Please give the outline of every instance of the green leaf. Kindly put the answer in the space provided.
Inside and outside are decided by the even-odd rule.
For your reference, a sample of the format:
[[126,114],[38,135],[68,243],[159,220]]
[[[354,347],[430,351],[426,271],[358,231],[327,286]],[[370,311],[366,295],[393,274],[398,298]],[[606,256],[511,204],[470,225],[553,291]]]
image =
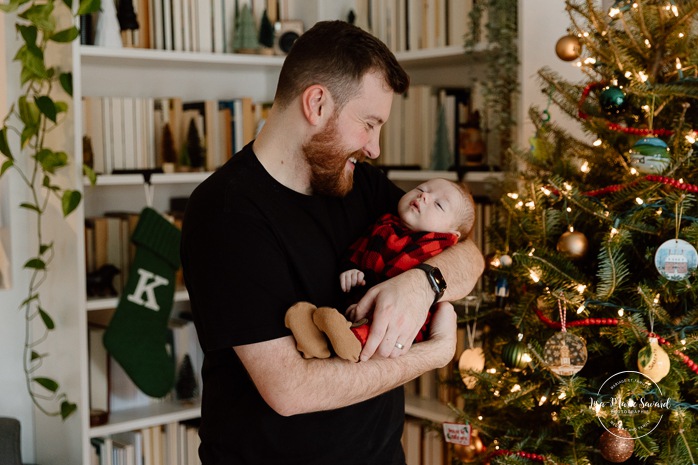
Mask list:
[[101,0],[81,0],[79,5],[77,15],[81,15],[94,13],[100,11],[101,7]]
[[49,250],[53,248],[53,243],[48,243],[50,244],[42,244],[40,247],[40,255],[42,255],[48,251]]
[[67,72],[59,74],[59,81],[61,86],[68,95],[73,96],[72,73]]
[[67,401],[63,401],[61,404],[61,417],[64,421],[67,418],[77,410],[77,405],[74,403]]
[[18,103],[19,113],[21,121],[23,122],[25,126],[35,127],[38,126],[40,118],[40,112],[35,102],[27,99],[26,95],[19,96]]
[[7,128],[3,127],[0,131],[0,153],[1,153],[11,160],[14,160],[8,143],[7,136]]
[[24,307],[34,300],[35,300],[38,298],[38,294],[33,294],[27,298],[20,304],[20,308]]
[[97,176],[95,172],[92,168],[85,164],[83,164],[83,173],[88,179],[90,181],[90,185],[93,186],[96,184],[97,180]]
[[54,380],[50,378],[42,377],[37,377],[32,380],[48,390],[52,392],[56,392],[59,388],[59,384]]
[[55,329],[55,323],[47,312],[40,308],[39,309],[39,313],[43,322],[48,330],[52,330]]
[[74,190],[67,190],[63,193],[62,200],[62,207],[64,216],[68,216],[79,204],[81,200],[81,192]]
[[79,35],[79,30],[74,26],[67,29],[62,30],[55,33],[50,37],[50,40],[61,43],[67,43],[71,42],[76,39]]
[[9,13],[16,11],[19,6],[20,6],[21,2],[17,0],[10,0],[10,4],[0,4],[0,11],[3,11]]
[[20,203],[20,208],[23,208],[28,209],[34,211],[38,213],[41,213],[41,210],[36,205],[24,202],[26,203]]
[[32,350],[31,353],[31,361],[33,361],[42,358],[42,356],[36,352]]
[[11,160],[6,160],[2,165],[0,168],[0,178],[4,173],[5,171],[14,165],[13,161]]
[[57,113],[63,113],[67,111],[68,109],[68,105],[66,102],[60,101],[54,101],[54,103]]
[[35,99],[36,104],[40,111],[49,119],[56,124],[56,108],[51,98],[47,96],[41,96]]
[[68,155],[64,152],[55,152],[49,149],[43,149],[36,154],[36,159],[40,164],[44,171],[53,174],[56,169],[66,166],[68,163]]
[[38,126],[35,125],[31,126],[26,126],[22,131],[20,138],[21,148],[25,148],[28,141],[32,139],[38,132]]
[[52,14],[53,10],[53,3],[50,2],[45,4],[34,4],[18,16],[21,18],[25,19],[32,23],[46,35],[50,35],[55,29],[55,19]]
[[26,26],[28,25],[17,25],[17,29],[20,33],[22,37],[27,44],[28,45],[32,45],[36,46],[36,42],[38,35],[37,28],[32,25]]
[[33,258],[29,260],[24,264],[24,268],[34,269],[41,270],[45,270],[46,268],[46,263],[42,260],[38,258]]
[[63,2],[68,8],[68,9],[72,11],[72,0],[63,0]]

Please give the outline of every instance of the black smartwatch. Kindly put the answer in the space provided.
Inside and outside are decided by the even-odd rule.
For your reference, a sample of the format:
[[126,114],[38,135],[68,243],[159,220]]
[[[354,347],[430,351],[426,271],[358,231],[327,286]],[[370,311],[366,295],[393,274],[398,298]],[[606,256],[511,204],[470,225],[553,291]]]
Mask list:
[[447,284],[439,268],[429,265],[425,263],[420,263],[414,267],[423,270],[426,274],[430,285],[432,289],[435,293],[434,303],[436,303],[443,295],[447,287]]

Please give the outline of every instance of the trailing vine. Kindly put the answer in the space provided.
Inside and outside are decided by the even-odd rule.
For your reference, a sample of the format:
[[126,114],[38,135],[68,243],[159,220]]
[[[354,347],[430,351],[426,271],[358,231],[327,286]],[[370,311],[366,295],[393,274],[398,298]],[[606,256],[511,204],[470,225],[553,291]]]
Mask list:
[[[60,416],[64,420],[77,409],[77,405],[69,400],[57,381],[38,372],[50,354],[41,352],[39,347],[56,327],[53,318],[44,305],[41,289],[54,256],[54,242],[45,235],[44,217],[51,206],[51,199],[59,200],[64,218],[74,211],[83,199],[79,190],[60,186],[57,182],[57,174],[69,165],[71,157],[66,151],[48,146],[46,135],[62,124],[66,117],[69,107],[69,101],[56,100],[52,97],[59,86],[72,99],[72,74],[46,64],[46,49],[52,44],[69,44],[79,37],[79,29],[73,25],[63,29],[58,28],[59,9],[67,7],[74,17],[99,11],[100,0],[81,0],[75,11],[72,0],[62,0],[62,5],[52,0],[11,0],[0,5],[0,11],[15,16],[15,27],[21,45],[13,59],[21,65],[20,83],[21,90],[16,101],[12,103],[0,129],[0,179],[10,170],[14,171],[28,191],[28,199],[18,206],[34,215],[35,225],[35,250],[22,267],[30,274],[26,296],[19,306],[25,317],[25,335],[23,364],[27,390],[35,407],[48,416]],[[82,171],[94,182],[94,174],[87,166]]]
[[[507,169],[508,165],[506,154],[513,142],[512,130],[516,124],[514,113],[516,94],[520,91],[518,72],[519,68],[518,45],[518,22],[517,18],[518,0],[475,0],[470,15],[471,26],[465,41],[466,54],[471,56],[477,53],[477,45],[484,42],[489,45],[486,54],[478,54],[477,61],[483,61],[486,67],[486,79],[482,81],[483,93],[489,115],[489,128],[498,131],[500,141],[502,168]],[[482,37],[485,31],[487,37]]]

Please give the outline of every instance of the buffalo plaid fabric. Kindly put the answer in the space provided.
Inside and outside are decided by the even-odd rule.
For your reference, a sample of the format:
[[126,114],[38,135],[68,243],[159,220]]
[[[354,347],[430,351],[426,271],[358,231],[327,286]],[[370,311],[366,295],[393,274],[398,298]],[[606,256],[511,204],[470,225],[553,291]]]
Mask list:
[[[348,259],[350,263],[345,269],[354,268],[359,269],[365,273],[367,283],[365,290],[376,283],[392,277],[410,269],[429,258],[434,256],[457,242],[457,235],[448,233],[424,232],[413,231],[405,227],[397,216],[392,214],[385,214],[374,224],[367,234],[355,242],[348,250]],[[425,338],[428,331],[428,324],[431,318],[431,309],[426,322],[414,341],[419,342]]]

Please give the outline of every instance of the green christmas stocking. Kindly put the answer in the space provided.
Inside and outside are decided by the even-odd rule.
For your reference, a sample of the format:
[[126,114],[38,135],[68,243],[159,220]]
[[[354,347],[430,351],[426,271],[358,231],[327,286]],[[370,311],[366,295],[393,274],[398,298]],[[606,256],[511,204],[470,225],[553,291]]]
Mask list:
[[179,267],[179,255],[180,231],[153,209],[145,208],[141,214],[131,240],[136,246],[136,251],[128,279],[112,319],[104,335],[103,341],[106,348],[142,392],[152,397],[163,397],[173,388],[175,379],[174,357],[166,350],[167,328],[174,296],[175,274]]

